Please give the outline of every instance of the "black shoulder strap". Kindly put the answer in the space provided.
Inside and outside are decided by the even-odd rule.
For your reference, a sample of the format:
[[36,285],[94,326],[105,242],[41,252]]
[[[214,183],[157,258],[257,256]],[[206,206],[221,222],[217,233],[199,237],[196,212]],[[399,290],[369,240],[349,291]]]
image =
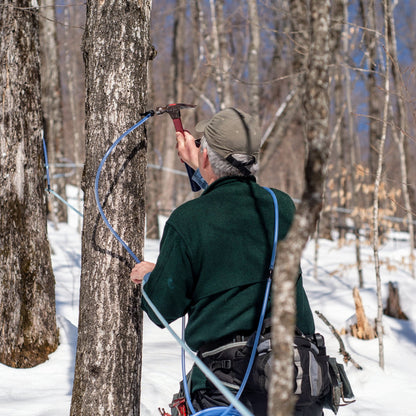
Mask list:
[[247,162],[242,162],[237,160],[231,155],[229,155],[226,159],[227,161],[235,167],[245,176],[250,176],[251,174],[250,170],[245,166],[250,166],[254,164],[255,162],[255,158],[253,155],[253,159]]

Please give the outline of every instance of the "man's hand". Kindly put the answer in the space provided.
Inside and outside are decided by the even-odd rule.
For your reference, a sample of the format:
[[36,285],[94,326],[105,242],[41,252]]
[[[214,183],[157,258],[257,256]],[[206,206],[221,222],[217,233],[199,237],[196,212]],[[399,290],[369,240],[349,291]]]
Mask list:
[[186,163],[195,170],[199,168],[198,159],[198,154],[199,150],[195,144],[195,139],[186,129],[183,135],[181,132],[176,132],[177,147],[178,155],[182,161]]
[[145,275],[150,272],[152,272],[155,266],[155,264],[150,262],[143,261],[141,262],[136,264],[132,270],[130,276],[131,281],[136,284],[141,284]]

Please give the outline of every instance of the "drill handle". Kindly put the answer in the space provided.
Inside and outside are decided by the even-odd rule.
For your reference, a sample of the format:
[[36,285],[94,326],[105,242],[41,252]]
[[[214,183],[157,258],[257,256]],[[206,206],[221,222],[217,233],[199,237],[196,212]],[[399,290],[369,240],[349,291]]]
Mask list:
[[[201,189],[199,185],[195,182],[192,179],[193,176],[195,172],[195,170],[185,163],[185,165],[188,175],[192,191],[195,192],[199,191]],[[181,118],[172,118],[175,128],[175,130],[184,134],[183,124],[182,126]]]

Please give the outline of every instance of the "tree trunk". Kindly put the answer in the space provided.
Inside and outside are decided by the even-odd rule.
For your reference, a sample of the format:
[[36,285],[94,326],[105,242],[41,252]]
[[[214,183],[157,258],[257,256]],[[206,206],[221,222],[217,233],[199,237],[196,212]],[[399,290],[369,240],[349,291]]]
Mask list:
[[[341,62],[340,45],[342,37],[342,26],[339,22],[343,19],[343,0],[336,0],[332,3],[329,47],[333,52],[332,61],[335,67],[330,73],[330,84],[334,84],[333,91],[333,95],[335,98],[335,115],[337,122],[332,131],[330,144],[331,149],[338,135],[338,131],[342,123],[344,116],[345,107],[340,105],[341,81],[341,75],[338,69],[339,63]],[[320,213],[317,223],[314,235],[314,268],[313,275],[316,280],[318,279],[318,268],[320,241],[320,237],[331,239],[331,223],[328,211],[326,217],[323,210],[326,204],[325,192],[324,191],[322,203],[323,208]],[[327,184],[324,183],[324,190]]]
[[39,50],[38,11],[32,8],[30,14],[24,9],[33,6],[30,1],[19,1],[19,9],[14,1],[4,0],[1,10],[0,27],[1,34],[0,45],[2,110],[0,114],[0,176],[2,183],[0,190],[0,352],[0,362],[13,367],[32,367],[45,361],[58,346],[58,335],[55,316],[55,283],[51,263],[47,232],[44,180],[44,163],[42,147],[42,125]]
[[384,355],[383,332],[383,325],[382,323],[383,309],[381,287],[380,262],[379,257],[379,191],[382,178],[382,172],[384,157],[384,148],[386,140],[390,97],[390,62],[388,26],[390,11],[390,4],[389,0],[383,0],[384,11],[385,45],[385,55],[386,59],[384,91],[385,91],[382,133],[377,150],[378,158],[377,172],[375,178],[373,202],[373,215],[372,224],[373,240],[372,244],[375,262],[376,284],[377,290],[377,309],[376,328],[379,344],[379,366],[384,370]]
[[381,104],[382,100],[380,94],[380,89],[377,83],[377,69],[381,70],[378,68],[377,47],[378,34],[376,24],[375,0],[360,0],[360,10],[365,28],[364,35],[364,40],[368,53],[366,54],[368,71],[367,76],[369,131],[369,161],[370,173],[374,179],[377,171],[379,143],[381,139],[382,128],[380,123],[381,113]]
[[[192,31],[191,35],[194,40],[193,43],[194,47],[193,58],[193,70],[191,79],[190,88],[194,91],[195,95],[208,105],[213,115],[215,112],[215,105],[209,97],[204,92],[209,78],[206,76],[201,76],[201,72],[203,72],[205,64],[204,62],[207,57],[210,59],[212,52],[212,47],[211,42],[205,42],[205,40],[209,40],[210,38],[207,31],[207,23],[205,15],[201,5],[201,0],[195,0],[191,2],[192,24]],[[197,122],[197,117],[195,117],[195,122]],[[198,114],[195,111],[195,116]]]
[[329,0],[312,0],[310,4],[311,22],[308,69],[305,76],[305,90],[303,102],[305,108],[306,128],[306,137],[308,145],[308,155],[305,167],[305,174],[306,186],[299,209],[287,238],[279,247],[278,263],[274,273],[273,288],[272,334],[273,354],[273,368],[269,391],[268,413],[273,416],[288,415],[292,414],[294,403],[293,390],[293,362],[292,351],[295,317],[294,287],[302,252],[309,237],[314,231],[321,207],[325,167],[329,154],[329,136],[328,131],[329,117],[328,70],[330,53],[328,45],[329,37]]
[[[66,200],[65,179],[63,175],[56,177],[57,172],[59,172],[55,164],[63,161],[63,119],[61,98],[60,77],[55,12],[55,0],[42,0],[41,3],[42,8],[40,21],[41,81],[41,85],[42,107],[44,119],[44,134],[47,145],[49,164],[50,164],[51,184],[54,191]],[[60,222],[67,222],[67,207],[56,199],[52,199],[50,204],[51,208],[52,218]]]
[[[85,140],[84,123],[85,125],[84,113],[80,113],[79,108],[80,98],[85,97],[84,93],[80,90],[85,84],[84,74],[82,74],[81,68],[84,69],[78,61],[79,57],[76,50],[73,45],[74,35],[74,26],[80,23],[79,13],[75,8],[75,4],[70,7],[64,7],[63,11],[64,17],[64,39],[63,43],[64,53],[64,64],[66,79],[67,96],[68,106],[69,129],[72,133],[68,141],[68,146],[72,151],[71,158],[75,165],[75,174],[72,183],[78,188],[77,197],[77,208],[81,210],[81,204],[82,196],[80,188],[81,184],[81,170],[79,167],[84,163],[85,157]],[[81,232],[82,220],[78,216],[78,231]]]
[[259,66],[260,44],[260,26],[256,0],[248,0],[250,40],[249,45],[248,65],[249,91],[249,111],[253,116],[256,124],[256,128],[259,132],[260,125],[259,124],[259,117],[260,109],[259,105],[260,101]]
[[300,78],[299,83],[303,79],[301,74],[304,70],[307,63],[307,58],[308,54],[307,45],[309,45],[310,37],[308,26],[310,15],[310,9],[305,1],[301,0],[289,0],[290,15],[293,37],[294,49],[292,65],[294,74],[299,74]]
[[[161,192],[161,172],[154,167],[150,167],[148,162],[146,190],[146,238],[153,239],[158,239],[160,236],[158,219],[159,215],[159,196]],[[160,154],[156,146],[156,130],[153,123],[148,123],[146,127],[146,135],[148,139],[148,161],[158,166],[161,166]],[[149,107],[154,107],[152,75],[149,75],[148,80],[149,102]],[[153,74],[151,61],[149,64],[149,73]]]
[[[168,78],[168,87],[164,97],[165,102],[158,104],[161,105],[182,102],[184,98],[185,51],[184,44],[186,24],[186,0],[176,0],[173,18],[172,37],[172,46],[170,68]],[[157,117],[155,121],[155,127],[158,140],[155,138],[154,143],[159,143],[159,150],[163,155],[163,165],[174,170],[178,163],[178,159],[175,144],[175,129],[170,117],[166,114],[162,117]],[[181,194],[180,189],[181,180],[178,180],[178,176],[170,171],[161,171],[161,188],[163,191],[160,198],[167,209],[172,210],[177,207],[184,198]],[[186,123],[183,122],[185,130],[187,128]]]
[[234,105],[232,97],[230,73],[231,65],[229,54],[227,48],[227,36],[228,30],[226,29],[224,17],[224,0],[210,0],[212,24],[212,38],[214,45],[216,63],[215,70],[216,86],[220,109],[223,109]]
[[[146,109],[147,73],[148,56],[154,52],[149,41],[150,0],[114,0],[105,2],[87,1],[87,20],[83,46],[86,69],[86,110],[87,152],[82,185],[85,197],[82,248],[82,264],[80,298],[80,310],[76,364],[71,409],[71,415],[109,415],[113,416],[138,415],[140,411],[140,395],[142,324],[139,289],[130,282],[129,275],[134,262],[106,226],[99,214],[94,196],[94,182],[99,164],[106,151],[117,138],[141,118],[140,114]],[[146,140],[141,127],[129,134],[110,155],[102,170],[98,193],[106,216],[109,222],[138,257],[142,258],[145,216]]]
[[399,293],[399,287],[397,283],[389,282],[388,285],[388,295],[386,307],[384,308],[383,313],[388,316],[398,319],[405,320],[409,320],[409,319],[402,309],[401,307]]
[[410,196],[410,188],[408,178],[408,165],[406,155],[406,145],[408,132],[407,111],[405,104],[405,98],[407,93],[402,81],[398,59],[396,34],[394,14],[390,12],[389,17],[389,37],[391,45],[392,75],[396,89],[396,94],[395,94],[397,105],[395,112],[397,114],[398,124],[397,128],[392,129],[393,137],[398,147],[402,189],[407,226],[409,235],[410,251],[409,255],[410,271],[412,278],[416,278],[414,249],[415,251],[414,237],[414,229],[412,211]]
[[308,22],[309,16],[307,4],[301,0],[289,0],[290,30],[288,34],[293,40],[293,46],[292,73],[294,76],[294,81],[290,91],[285,100],[279,107],[264,134],[261,141],[262,149],[261,173],[265,171],[267,167],[273,163],[278,148],[284,140],[291,123],[298,122],[303,125],[302,112],[297,112],[300,103],[303,90],[305,64],[306,66],[307,48],[309,41]]
[[[351,194],[351,202],[353,209],[359,207],[360,203],[356,193],[357,179],[357,147],[355,144],[356,129],[354,125],[351,94],[352,90],[350,72],[349,68],[345,66],[345,91],[347,107],[347,130],[350,153],[350,169],[351,185],[352,189]],[[362,269],[360,233],[362,222],[360,215],[355,214],[352,218],[354,226],[356,262],[360,289],[364,286],[364,281]],[[348,22],[348,0],[343,0],[344,10],[344,17],[345,23],[344,27],[343,46],[344,56],[347,57],[349,52],[348,31],[349,27]]]
[[173,73],[171,77],[173,96],[173,102],[182,102],[184,98],[185,68],[185,39],[186,17],[186,0],[176,0],[176,6],[174,12],[172,59],[172,69]]

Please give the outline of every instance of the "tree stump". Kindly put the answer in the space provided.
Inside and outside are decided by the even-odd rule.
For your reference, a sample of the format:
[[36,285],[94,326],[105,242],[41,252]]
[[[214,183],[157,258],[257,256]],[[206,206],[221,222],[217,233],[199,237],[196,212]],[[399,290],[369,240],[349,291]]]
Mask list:
[[368,340],[376,338],[376,331],[374,327],[370,325],[366,316],[359,291],[356,286],[353,290],[353,296],[355,304],[356,312],[356,320],[357,320],[356,324],[350,326],[351,333],[354,337],[365,340]]
[[408,318],[401,308],[399,294],[398,283],[394,284],[393,282],[388,282],[388,292],[387,304],[383,312],[386,315],[395,318],[403,320],[408,320]]

